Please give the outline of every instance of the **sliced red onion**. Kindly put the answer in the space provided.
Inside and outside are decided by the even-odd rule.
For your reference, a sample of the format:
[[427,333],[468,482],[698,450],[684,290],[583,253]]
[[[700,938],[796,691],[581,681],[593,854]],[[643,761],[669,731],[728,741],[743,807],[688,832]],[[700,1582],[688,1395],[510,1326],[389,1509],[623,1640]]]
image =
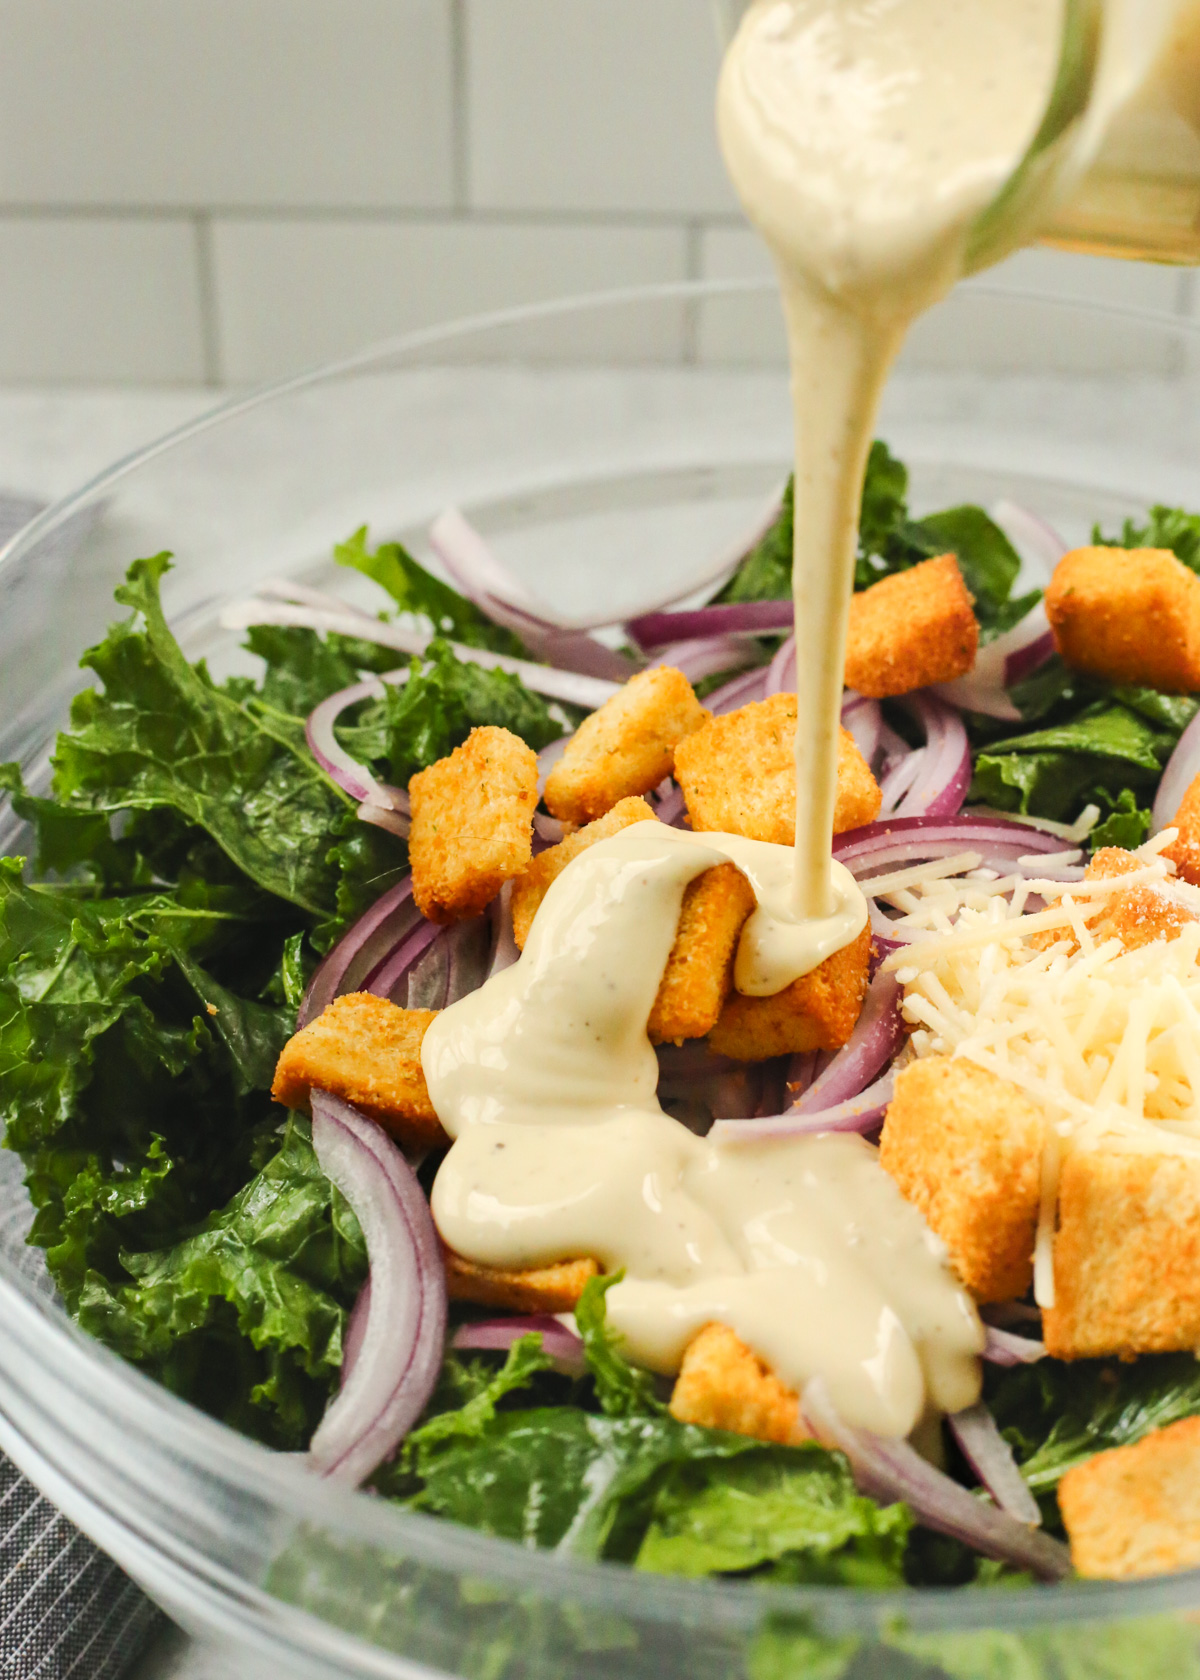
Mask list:
[[881,1125],[894,1092],[895,1074],[890,1070],[880,1079],[868,1086],[852,1099],[817,1110],[800,1112],[797,1107],[781,1114],[746,1120],[719,1120],[713,1127],[710,1136],[714,1142],[725,1144],[747,1144],[835,1132],[867,1133]]
[[331,593],[313,588],[285,578],[270,579],[258,586],[258,595],[265,598],[306,606],[318,610],[352,615],[357,617],[369,627],[375,626],[379,621],[366,610]]
[[1010,1445],[1003,1437],[989,1408],[982,1401],[962,1411],[949,1415],[947,1421],[964,1456],[999,1509],[1007,1513],[1017,1521],[1032,1528],[1041,1527],[1042,1519],[1040,1508],[1020,1473]]
[[889,817],[896,813],[905,797],[922,772],[926,754],[923,747],[908,752],[893,763],[881,782],[881,800],[880,809],[882,816]]
[[717,636],[672,642],[656,650],[656,655],[652,662],[653,666],[665,666],[677,669],[692,683],[744,666],[747,659],[746,645],[726,636]]
[[317,705],[308,718],[305,731],[309,748],[324,771],[354,799],[387,809],[391,803],[387,790],[369,771],[342,748],[335,737],[334,726],[341,713],[364,699],[382,697],[383,689],[379,679],[369,679],[339,690]]
[[445,942],[448,950],[448,976],[444,1008],[448,1007],[481,987],[488,976],[492,952],[492,922],[488,912],[457,923],[447,929]]
[[782,692],[795,693],[797,682],[796,662],[797,652],[796,640],[793,633],[781,645],[767,667],[763,685],[764,698]]
[[628,620],[625,627],[629,635],[645,650],[654,650],[672,642],[718,636],[760,636],[789,631],[794,623],[794,608],[791,600],[765,601],[718,604],[678,612],[653,612]]
[[758,667],[736,677],[709,695],[704,703],[714,715],[726,715],[749,703],[763,699],[766,667]]
[[[319,632],[341,634],[374,643],[414,657],[423,656],[434,637],[429,633],[358,616],[347,604],[341,613],[283,601],[251,599],[229,604],[220,614],[221,627],[238,631],[261,623],[309,628]],[[450,641],[447,645],[460,661],[516,674],[534,692],[594,711],[619,689],[620,684]],[[383,674],[381,681],[401,681],[408,675],[407,668]]]
[[1004,1367],[1035,1363],[1046,1357],[1047,1351],[1043,1341],[1022,1335],[988,1324],[986,1328],[986,1342],[982,1357],[988,1362]]
[[[945,820],[932,816],[899,816],[880,820],[835,836],[832,855],[854,872],[859,865],[874,867],[886,861],[890,865],[896,848],[910,843],[913,856],[933,857],[941,854],[935,848],[947,842],[954,850],[973,849],[983,852],[994,849],[1019,851],[1024,854],[1052,853],[1061,849],[1061,837],[1019,821],[987,816],[978,818],[967,811]],[[920,851],[918,846],[930,846],[930,851]]]
[[411,816],[389,806],[385,807],[368,800],[359,805],[356,813],[360,820],[384,829],[400,838],[408,840],[411,827]]
[[1000,527],[1026,565],[1036,567],[1047,582],[1058,561],[1067,551],[1067,544],[1051,525],[1024,507],[1006,499],[995,502],[989,511],[993,522]]
[[1007,721],[1022,722],[1022,715],[1005,691],[1043,664],[1054,652],[1055,646],[1043,603],[1039,602],[1018,624],[978,649],[972,671],[964,677],[935,686],[933,693],[957,706]]
[[549,845],[559,844],[565,836],[565,826],[562,820],[541,812],[535,812],[533,819],[533,828],[537,838]]
[[492,953],[486,977],[491,978],[517,962],[521,954],[515,940],[512,910],[513,884],[511,880],[505,883],[489,910],[492,923],[493,938]]
[[882,712],[879,702],[859,694],[852,690],[845,690],[841,713],[841,722],[851,735],[868,766],[873,765],[882,743],[883,721]]
[[343,1355],[339,1387],[344,1388],[357,1362],[365,1336],[370,1310],[371,1282],[369,1273],[361,1288],[348,1318],[343,1338]]
[[378,965],[412,932],[426,926],[413,900],[411,875],[407,875],[381,896],[352,926],[322,960],[309,982],[297,1016],[297,1031],[317,1017],[337,996],[361,989]]
[[859,1097],[870,1083],[892,1060],[903,1045],[906,1037],[899,1007],[901,998],[900,987],[893,974],[880,972],[870,984],[859,1019],[846,1045],[838,1052],[793,1106],[792,1112],[803,1114],[829,1110]]
[[961,717],[953,708],[925,691],[918,691],[902,697],[901,702],[916,718],[925,732],[926,742],[919,773],[896,808],[896,815],[943,817],[953,816],[960,810],[970,784],[972,769],[969,742]]
[[668,789],[659,799],[656,808],[656,814],[660,821],[670,826],[682,826],[686,805],[682,788],[670,780],[666,785]]
[[1182,733],[1164,769],[1152,809],[1153,832],[1157,833],[1173,824],[1184,796],[1200,771],[1200,711]]
[[569,625],[535,600],[499,561],[485,540],[455,507],[444,511],[429,529],[429,543],[461,592],[495,623],[517,634],[533,652],[558,668],[619,682],[627,680],[639,668],[623,656],[594,639],[582,627]]
[[882,755],[881,774],[886,775],[906,758],[912,750],[904,740],[884,721],[880,733],[879,750]]
[[542,1350],[566,1375],[581,1376],[586,1368],[583,1343],[580,1337],[551,1315],[533,1315],[524,1317],[488,1319],[462,1325],[454,1334],[450,1345],[457,1351],[495,1351],[506,1352],[523,1337],[530,1334],[540,1334]]
[[377,965],[363,983],[361,989],[394,1002],[400,1007],[419,1007],[410,998],[410,979],[420,959],[445,930],[437,925],[422,919]]
[[564,734],[561,738],[551,743],[540,751],[537,755],[538,779],[537,788],[539,800],[544,793],[546,779],[550,772],[562,757],[572,737],[571,734]]
[[802,1399],[803,1415],[818,1439],[827,1447],[844,1452],[860,1489],[881,1502],[904,1501],[923,1525],[956,1538],[986,1556],[1029,1570],[1045,1581],[1061,1580],[1072,1571],[1068,1547],[979,1499],[923,1459],[907,1441],[888,1439],[847,1424],[834,1407],[824,1380],[818,1377],[806,1384]]
[[447,1298],[440,1244],[425,1195],[403,1155],[383,1131],[350,1105],[322,1090],[312,1091],[313,1144],[321,1168],[348,1201],[362,1229],[370,1267],[371,1284],[366,1316],[352,1369],[309,1443],[309,1464],[319,1474],[357,1485],[390,1456],[427,1406],[441,1368],[446,1328]]

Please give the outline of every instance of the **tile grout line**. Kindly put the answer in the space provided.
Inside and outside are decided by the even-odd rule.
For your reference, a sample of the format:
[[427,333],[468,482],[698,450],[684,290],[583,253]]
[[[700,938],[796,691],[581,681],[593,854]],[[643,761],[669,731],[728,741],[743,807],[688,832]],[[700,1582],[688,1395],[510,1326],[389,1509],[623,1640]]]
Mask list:
[[468,210],[470,194],[469,143],[469,109],[467,67],[468,41],[466,0],[450,0],[451,89],[452,199],[455,214],[461,215]]
[[203,380],[208,387],[218,387],[221,383],[220,341],[212,221],[211,215],[201,212],[194,216],[193,223],[201,334]]
[[[16,222],[125,221],[136,223],[189,223],[200,217],[228,222],[261,222],[307,224],[358,222],[383,225],[440,225],[459,222],[478,226],[679,229],[682,217],[679,211],[552,208],[501,209],[478,207],[355,204],[181,203],[176,205],[76,203],[35,205],[0,202],[0,219]],[[745,219],[738,215],[713,212],[700,217],[702,226],[733,231],[746,229]]]

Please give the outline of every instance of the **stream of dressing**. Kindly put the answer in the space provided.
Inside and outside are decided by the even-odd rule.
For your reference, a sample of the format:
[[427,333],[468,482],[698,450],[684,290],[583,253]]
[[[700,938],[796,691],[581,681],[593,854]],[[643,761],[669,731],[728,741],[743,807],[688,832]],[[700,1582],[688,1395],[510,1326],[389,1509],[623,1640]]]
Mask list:
[[977,1400],[983,1331],[939,1244],[860,1138],[832,1135],[720,1146],[694,1136],[657,1105],[657,1062],[645,1031],[690,879],[728,857],[748,874],[761,904],[739,944],[734,984],[751,995],[771,995],[858,935],[866,919],[862,897],[831,859],[839,716],[861,485],[882,385],[909,324],[959,278],[967,228],[1012,172],[1038,125],[1057,66],[1063,0],[758,0],[726,55],[717,104],[722,145],[737,191],[776,257],[790,346],[796,439],[794,592],[798,649],[797,810],[795,850],[641,823],[579,855],[549,888],[520,961],[441,1014],[428,1029],[421,1055],[433,1105],[453,1143],[435,1182],[431,1206],[449,1247],[480,1264],[521,1269],[585,1255],[627,1276],[607,1294],[609,1317],[635,1359],[660,1372],[676,1371],[688,1342],[709,1321],[725,1322],[796,1391],[819,1372],[847,1421],[889,1436],[907,1436],[929,1410],[955,1411]]

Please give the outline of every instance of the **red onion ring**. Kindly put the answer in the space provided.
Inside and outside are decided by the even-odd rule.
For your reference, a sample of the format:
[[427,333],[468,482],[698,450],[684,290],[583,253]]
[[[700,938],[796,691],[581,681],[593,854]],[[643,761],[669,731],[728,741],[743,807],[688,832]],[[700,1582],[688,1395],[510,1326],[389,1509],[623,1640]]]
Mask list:
[[989,1408],[982,1401],[947,1418],[951,1430],[965,1458],[999,1509],[1031,1528],[1039,1528],[1042,1522],[1041,1512],[1036,1500],[1021,1475],[1010,1445],[1001,1434]]
[[841,713],[841,722],[854,739],[859,750],[869,767],[873,765],[882,744],[883,722],[882,712],[879,702],[859,694],[852,690],[845,690]]
[[942,817],[954,816],[961,808],[971,781],[972,769],[969,741],[961,718],[956,710],[926,691],[916,691],[901,698],[900,702],[915,716],[925,732],[926,742],[919,772],[896,809],[896,815]]
[[726,715],[744,705],[764,698],[765,667],[758,667],[741,674],[710,694],[705,703],[712,715]]
[[1072,1571],[1068,1547],[980,1500],[920,1457],[907,1441],[889,1439],[848,1425],[836,1411],[823,1378],[815,1378],[803,1389],[802,1413],[818,1439],[827,1447],[845,1453],[859,1488],[880,1501],[905,1501],[923,1525],[960,1540],[985,1555],[1029,1570],[1045,1581],[1061,1580]]
[[1044,1341],[1021,1335],[989,1324],[986,1327],[986,1341],[982,1356],[984,1360],[1002,1367],[1010,1367],[1038,1362],[1048,1355]]
[[1158,833],[1173,824],[1184,796],[1200,771],[1200,711],[1182,733],[1164,768],[1152,809],[1153,832]]
[[935,686],[933,692],[943,699],[967,710],[996,717],[1005,721],[1022,722],[1022,715],[1005,691],[1047,661],[1056,650],[1043,603],[1039,602],[1022,620],[989,643],[979,648],[972,671],[964,677]]
[[805,1115],[834,1109],[860,1096],[871,1082],[891,1062],[902,1046],[906,1036],[900,1012],[901,989],[893,974],[880,972],[869,985],[859,1019],[848,1041],[793,1105],[791,1112]]
[[657,650],[651,666],[665,666],[677,669],[692,683],[746,665],[747,647],[729,636],[717,636],[671,642]]
[[485,540],[456,508],[448,508],[435,521],[429,531],[430,544],[461,593],[497,624],[519,636],[534,653],[558,668],[619,682],[627,680],[639,667],[587,634],[586,630],[555,618],[533,598],[499,561]]
[[794,607],[790,600],[762,601],[719,604],[681,611],[647,613],[626,621],[626,631],[639,646],[648,651],[657,649],[671,642],[718,636],[760,636],[789,631],[794,623]]
[[686,807],[683,789],[673,782],[667,781],[667,791],[660,797],[656,806],[656,814],[659,820],[669,826],[681,827]]
[[550,1315],[533,1315],[524,1317],[488,1319],[462,1325],[453,1335],[450,1346],[457,1351],[507,1351],[524,1336],[535,1333],[541,1336],[542,1351],[553,1360],[557,1368],[572,1376],[582,1376],[586,1368],[583,1342],[579,1336]]
[[1067,543],[1051,525],[1019,504],[1003,499],[996,502],[989,511],[991,519],[1002,530],[1025,563],[1035,565],[1047,580],[1059,560],[1067,551]]
[[352,926],[325,956],[312,976],[301,1003],[297,1018],[297,1031],[314,1019],[339,995],[361,989],[372,973],[405,938],[425,926],[413,900],[411,875],[407,875],[382,895]]
[[344,1387],[360,1354],[370,1312],[371,1283],[369,1274],[360,1290],[348,1318],[343,1338],[343,1356],[339,1387]]
[[361,989],[394,1002],[400,1007],[409,1007],[409,984],[412,971],[428,949],[445,931],[436,924],[423,920],[385,956],[362,984]]
[[370,1268],[370,1290],[363,1327],[350,1370],[310,1442],[308,1460],[318,1474],[358,1485],[391,1455],[426,1407],[440,1374],[446,1329],[447,1297],[440,1245],[427,1201],[411,1168],[385,1133],[350,1105],[322,1090],[312,1091],[313,1145],[322,1170],[347,1199],[363,1231]]
[[513,884],[511,880],[505,883],[500,893],[489,908],[493,930],[493,950],[487,974],[488,979],[517,963],[521,954],[515,940],[512,910]]
[[747,1144],[835,1132],[868,1133],[882,1123],[894,1092],[895,1074],[890,1069],[884,1076],[851,1099],[816,1110],[801,1113],[796,1107],[784,1113],[753,1119],[721,1119],[715,1123],[710,1134],[713,1141],[722,1144]]
[[763,685],[764,698],[783,692],[795,693],[797,684],[796,660],[797,656],[796,640],[793,633],[781,645],[767,667]]
[[[1062,838],[1024,823],[991,817],[976,817],[967,811],[947,820],[931,816],[895,816],[835,835],[832,855],[855,873],[856,865],[891,863],[893,850],[904,843],[912,844],[912,856],[931,857],[939,855],[936,848],[947,842],[956,850],[1019,849],[1023,855],[1063,850]],[[929,846],[929,851],[918,850],[919,846]]]
[[[383,808],[405,808],[396,805],[393,795],[398,792],[377,781],[366,768],[348,754],[337,741],[333,726],[343,711],[367,698],[381,698],[383,691],[381,679],[372,678],[335,692],[317,705],[306,720],[305,730],[308,746],[321,768],[346,792],[356,800]],[[407,680],[407,672],[390,674],[396,682]]]

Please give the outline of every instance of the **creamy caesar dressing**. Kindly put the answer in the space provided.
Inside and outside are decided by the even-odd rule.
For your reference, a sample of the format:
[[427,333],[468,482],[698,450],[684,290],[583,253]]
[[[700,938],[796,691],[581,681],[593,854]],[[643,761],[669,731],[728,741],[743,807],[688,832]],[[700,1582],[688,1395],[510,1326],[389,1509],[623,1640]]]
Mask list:
[[661,1111],[655,1097],[658,1066],[644,1029],[673,940],[685,888],[698,874],[751,843],[725,835],[691,835],[642,822],[587,850],[556,879],[540,907],[520,962],[439,1016],[425,1035],[422,1059],[433,1105],[454,1141],[434,1184],[432,1204],[437,1227],[450,1247],[480,1264],[524,1268],[584,1254],[627,1277],[608,1293],[609,1318],[637,1360],[660,1372],[676,1371],[687,1343],[709,1321],[725,1322],[795,1389],[820,1372],[846,1418],[890,1436],[910,1433],[928,1406],[952,1411],[977,1399],[982,1331],[974,1309],[948,1270],[942,1248],[860,1139],[834,1136],[723,1146],[696,1137]]
[[846,1420],[891,1436],[909,1434],[930,1409],[957,1410],[978,1398],[982,1327],[938,1244],[862,1139],[834,1135],[723,1145],[695,1137],[663,1113],[656,1100],[657,1062],[645,1031],[690,880],[728,857],[750,878],[759,903],[736,953],[735,986],[744,993],[769,996],[852,940],[866,923],[862,895],[831,857],[845,641],[862,479],[882,384],[908,325],[961,275],[969,225],[1006,182],[1035,133],[1056,74],[1064,0],[759,0],[749,11],[723,65],[718,105],[721,139],[733,181],[778,265],[791,353],[796,439],[794,592],[798,644],[795,852],[725,835],[690,834],[643,822],[579,855],[549,888],[520,961],[434,1020],[421,1052],[433,1106],[454,1142],[438,1174],[431,1203],[441,1235],[455,1251],[482,1264],[521,1268],[585,1255],[627,1276],[608,1293],[609,1315],[636,1358],[663,1373],[677,1369],[687,1343],[707,1321],[725,1322],[796,1390],[820,1372]]
[[1009,178],[1038,127],[1057,70],[1064,0],[761,0],[749,10],[724,59],[718,97],[718,123],[725,160],[748,215],[766,239],[779,272],[791,360],[796,456],[793,580],[797,639],[797,904],[803,915],[825,915],[831,899],[830,854],[847,618],[853,583],[859,499],[882,386],[908,326],[960,278],[970,224]]

